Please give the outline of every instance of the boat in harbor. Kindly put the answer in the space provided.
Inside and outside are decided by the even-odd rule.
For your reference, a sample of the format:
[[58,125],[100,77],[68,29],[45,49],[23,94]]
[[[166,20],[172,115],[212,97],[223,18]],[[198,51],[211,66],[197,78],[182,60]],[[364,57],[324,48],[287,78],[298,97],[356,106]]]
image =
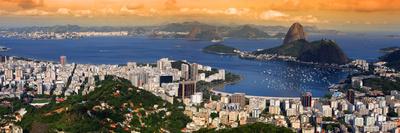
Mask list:
[[10,50],[11,49],[3,46],[0,46],[0,52],[5,52]]

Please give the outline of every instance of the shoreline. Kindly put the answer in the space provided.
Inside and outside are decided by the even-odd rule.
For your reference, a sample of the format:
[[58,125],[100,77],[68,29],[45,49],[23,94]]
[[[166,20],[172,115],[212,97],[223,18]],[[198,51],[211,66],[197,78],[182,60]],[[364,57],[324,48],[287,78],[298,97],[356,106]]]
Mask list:
[[[227,81],[223,81],[223,82],[208,88],[207,90],[213,95],[224,94],[230,95],[234,93],[231,93],[222,91],[223,88],[228,85],[233,85],[237,83],[238,83],[244,79],[245,78],[241,75],[236,74],[231,72],[227,72],[234,75],[239,76],[239,78],[229,82]],[[18,59],[28,61],[39,62],[54,63],[58,63],[55,61],[41,60],[39,59],[23,57],[15,56],[4,55],[0,54],[1,57],[13,57],[14,59]],[[262,96],[250,95],[246,95],[246,97],[256,97],[267,98],[290,99],[296,99],[290,96],[279,97],[269,96]],[[284,61],[286,62],[291,62],[305,64],[305,63],[298,62],[292,61]],[[250,60],[261,61],[263,60],[251,59],[246,59],[244,60]],[[317,64],[307,64],[310,65],[319,65]],[[86,64],[92,64],[90,63],[83,63]],[[276,60],[278,61],[282,61],[284,60]],[[264,60],[267,61],[272,61],[270,60]],[[319,67],[324,67],[320,65]],[[221,87],[216,87],[218,86],[223,86]],[[121,65],[119,64],[114,64],[117,65]],[[239,92],[237,93],[241,93],[243,92]],[[236,54],[236,55],[240,56],[237,54]],[[239,56],[238,58],[240,58]],[[241,59],[243,59],[242,57]],[[79,62],[78,64],[80,64]],[[97,65],[96,63],[95,65]],[[211,81],[210,83],[212,83]]]
[[222,55],[231,56],[235,56],[239,54],[235,53],[229,53],[217,52],[206,50],[201,50],[205,53],[217,55]]

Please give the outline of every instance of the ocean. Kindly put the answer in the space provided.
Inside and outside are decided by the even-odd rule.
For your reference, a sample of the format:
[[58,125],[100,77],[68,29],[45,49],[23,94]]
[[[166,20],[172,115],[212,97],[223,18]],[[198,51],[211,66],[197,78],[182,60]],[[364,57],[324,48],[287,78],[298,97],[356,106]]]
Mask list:
[[[210,41],[191,41],[176,39],[159,39],[128,37],[96,37],[74,40],[24,40],[5,38],[0,38],[0,45],[11,48],[10,51],[0,53],[3,55],[18,56],[43,60],[58,61],[60,55],[66,55],[68,62],[91,64],[124,64],[129,61],[134,61],[140,63],[153,63],[162,58],[169,58],[175,60],[184,60],[223,69],[241,75],[244,79],[235,84],[226,86],[220,91],[229,92],[242,92],[249,95],[266,96],[274,96],[299,97],[303,91],[311,91],[314,96],[318,97],[326,94],[330,85],[338,82],[348,76],[349,72],[328,68],[324,68],[291,62],[275,61],[262,61],[246,60],[240,59],[236,56],[228,56],[209,54],[202,52],[202,48],[212,44]],[[307,40],[315,40],[326,38],[335,40],[349,57],[353,59],[365,59],[369,61],[375,61],[383,54],[378,51],[381,48],[392,46],[400,46],[400,38],[388,38],[383,35],[363,35],[353,34],[351,35],[311,35]],[[281,39],[251,40],[227,39],[224,44],[246,51],[253,51],[258,49],[269,48],[280,45],[282,41]]]

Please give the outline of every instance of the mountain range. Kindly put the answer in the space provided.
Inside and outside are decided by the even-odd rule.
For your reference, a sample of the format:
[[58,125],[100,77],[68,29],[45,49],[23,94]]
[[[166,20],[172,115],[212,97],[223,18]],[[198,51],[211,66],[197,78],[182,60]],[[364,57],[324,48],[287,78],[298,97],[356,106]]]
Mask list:
[[[164,38],[185,38],[188,36],[176,35],[154,35],[155,32],[169,32],[173,33],[178,32],[185,32],[189,33],[196,29],[198,30],[194,37],[199,40],[209,40],[215,36],[236,38],[243,39],[251,39],[274,38],[283,38],[285,34],[287,27],[281,26],[270,26],[249,24],[239,25],[221,25],[209,24],[196,21],[190,21],[192,22],[170,23],[161,25],[145,26],[120,26],[122,27],[106,26],[89,27],[74,25],[61,25],[42,27],[36,26],[30,27],[8,28],[0,28],[1,31],[22,32],[35,32],[39,31],[48,32],[55,32],[59,33],[66,32],[86,32],[91,31],[102,32],[123,31],[127,31],[133,36],[146,36]],[[314,26],[304,26],[304,31],[309,33],[324,34],[336,34],[340,31],[330,30],[326,30],[320,29]]]

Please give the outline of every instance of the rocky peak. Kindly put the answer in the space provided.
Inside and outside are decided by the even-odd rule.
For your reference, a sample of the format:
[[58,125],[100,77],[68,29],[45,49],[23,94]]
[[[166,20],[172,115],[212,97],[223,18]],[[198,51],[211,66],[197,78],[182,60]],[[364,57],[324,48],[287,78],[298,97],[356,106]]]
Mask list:
[[292,42],[295,41],[303,39],[304,41],[306,38],[306,37],[303,27],[300,23],[294,23],[290,28],[287,33],[283,42],[283,44],[287,44]]

